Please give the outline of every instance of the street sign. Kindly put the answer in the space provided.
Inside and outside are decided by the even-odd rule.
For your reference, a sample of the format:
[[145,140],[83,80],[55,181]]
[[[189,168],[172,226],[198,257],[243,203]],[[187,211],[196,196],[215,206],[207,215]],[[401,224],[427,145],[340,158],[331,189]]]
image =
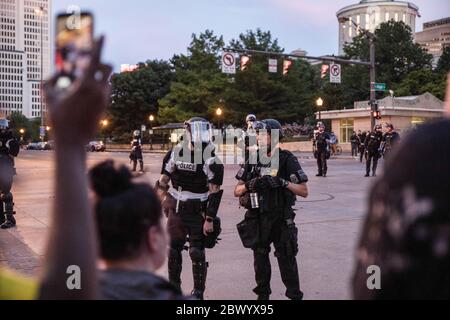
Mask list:
[[46,127],[42,126],[40,128],[40,137],[43,137],[41,138],[45,137],[46,133]]
[[146,130],[146,126],[144,125],[142,125],[141,130],[143,132],[147,131]]
[[386,91],[386,87],[387,87],[385,83],[372,83],[372,86],[373,90],[378,91],[384,91],[382,92]]
[[277,73],[278,71],[278,60],[276,59],[269,59],[269,73]]
[[234,55],[234,53],[226,52],[225,51],[222,55],[222,72],[226,74],[236,74],[236,59]]
[[341,82],[341,65],[337,64],[332,64],[330,67],[330,82],[340,84]]
[[152,135],[154,134],[154,130],[149,130],[149,134]]

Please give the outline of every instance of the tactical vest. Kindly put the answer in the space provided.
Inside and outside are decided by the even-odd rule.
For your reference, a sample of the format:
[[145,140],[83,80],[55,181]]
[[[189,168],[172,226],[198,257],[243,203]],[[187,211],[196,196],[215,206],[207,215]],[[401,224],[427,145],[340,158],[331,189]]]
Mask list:
[[[203,158],[200,164],[195,164],[194,152],[192,151],[190,156],[190,160],[185,163],[186,159],[183,159],[183,150],[179,150],[178,156],[179,154],[179,159],[175,158],[175,169],[173,173],[171,173],[171,179],[173,188],[177,190],[181,187],[182,191],[189,191],[189,192],[201,194],[209,192],[208,179],[207,175],[204,171],[205,160]],[[178,152],[175,148],[174,152]]]

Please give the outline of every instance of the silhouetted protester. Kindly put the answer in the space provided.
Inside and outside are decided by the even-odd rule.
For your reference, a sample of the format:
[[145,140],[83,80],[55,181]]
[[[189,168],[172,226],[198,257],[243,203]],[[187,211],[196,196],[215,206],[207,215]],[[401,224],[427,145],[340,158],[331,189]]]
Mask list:
[[[353,284],[355,299],[450,299],[450,120],[446,119],[423,125],[413,132],[393,150],[386,162],[385,172],[372,189],[368,216],[364,226],[357,256],[358,262]],[[368,268],[371,266],[379,267],[380,277],[378,284],[382,290],[368,290]],[[376,284],[377,280],[374,273],[375,278],[369,280],[369,284]]]
[[168,239],[162,217],[162,209],[160,201],[156,193],[151,186],[147,184],[134,182],[130,171],[124,166],[117,166],[110,160],[98,165],[90,171],[91,186],[96,195],[95,212],[100,245],[100,256],[106,267],[100,274],[100,299],[113,300],[166,300],[183,299],[181,291],[166,280],[154,274],[166,261]]

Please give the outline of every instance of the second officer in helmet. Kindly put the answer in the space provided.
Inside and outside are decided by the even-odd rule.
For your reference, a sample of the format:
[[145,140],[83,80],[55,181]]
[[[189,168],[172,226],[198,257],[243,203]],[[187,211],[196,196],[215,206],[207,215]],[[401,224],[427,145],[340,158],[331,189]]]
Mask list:
[[245,247],[253,250],[254,256],[255,279],[257,286],[254,290],[260,300],[269,300],[271,293],[271,265],[269,255],[273,243],[280,270],[282,279],[286,289],[286,296],[293,300],[300,300],[304,297],[300,287],[298,267],[296,257],[298,253],[298,230],[295,223],[295,213],[293,207],[295,205],[297,196],[308,197],[307,183],[308,179],[297,158],[290,152],[279,148],[279,141],[283,134],[281,125],[277,120],[269,119],[254,123],[259,147],[256,155],[252,156],[236,177],[238,184],[235,189],[235,196],[240,198],[240,204],[247,209],[245,220],[238,225],[238,230]]

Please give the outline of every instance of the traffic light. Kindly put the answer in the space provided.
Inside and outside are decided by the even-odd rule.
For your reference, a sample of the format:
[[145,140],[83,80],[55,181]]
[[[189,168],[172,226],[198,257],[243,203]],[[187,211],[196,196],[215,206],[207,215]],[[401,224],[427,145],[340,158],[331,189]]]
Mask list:
[[290,69],[292,65],[292,61],[288,60],[284,60],[283,65],[283,75],[287,75],[289,73],[289,69]]
[[250,65],[251,61],[251,57],[246,55],[243,55],[241,58],[241,71],[244,71],[248,69]]
[[330,66],[327,64],[323,64],[321,70],[321,79],[327,78],[325,77],[329,74],[328,73]]
[[373,111],[373,116],[376,120],[380,120],[382,119],[381,112],[379,111]]

